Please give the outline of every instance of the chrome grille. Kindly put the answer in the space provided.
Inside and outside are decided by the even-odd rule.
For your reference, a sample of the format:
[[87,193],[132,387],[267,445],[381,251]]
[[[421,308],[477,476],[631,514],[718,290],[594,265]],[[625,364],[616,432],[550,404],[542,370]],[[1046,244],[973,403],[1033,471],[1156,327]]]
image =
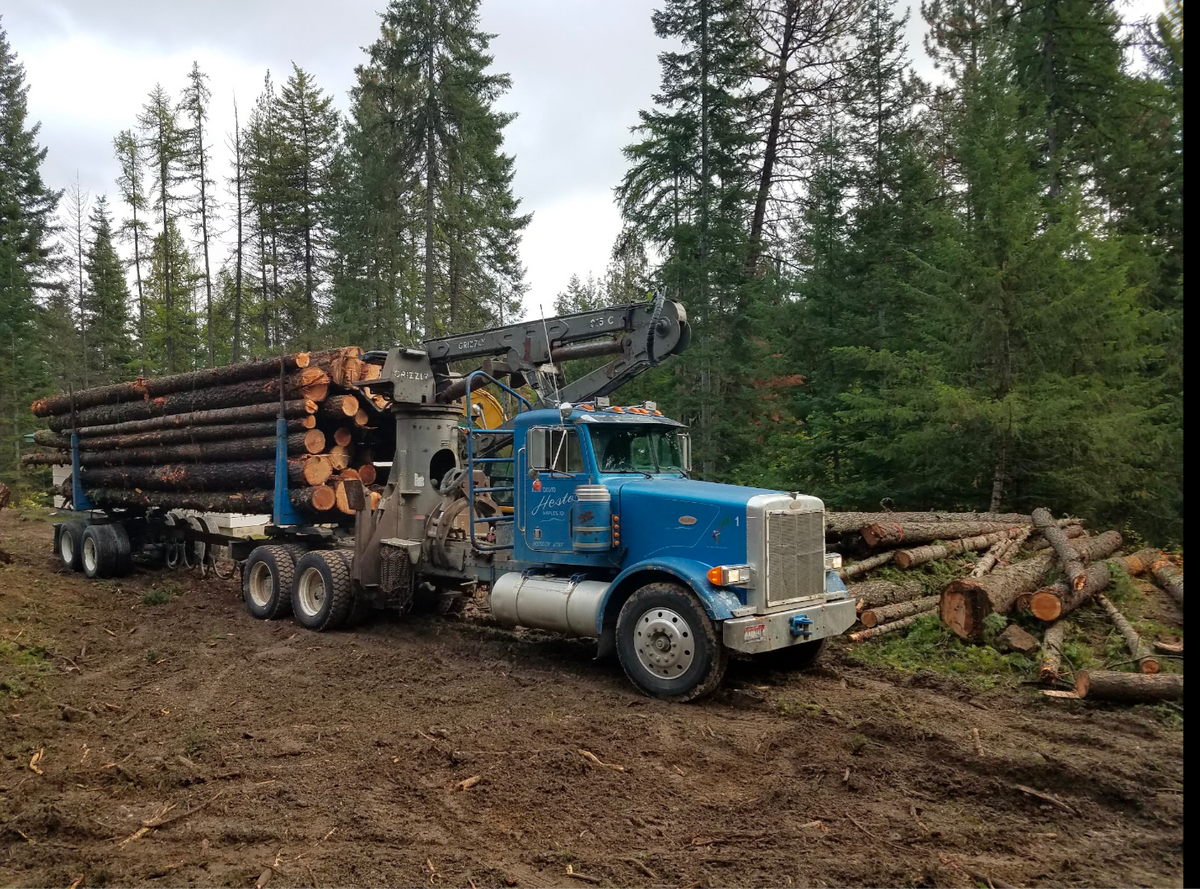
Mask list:
[[766,600],[768,607],[823,595],[825,584],[824,554],[824,514],[822,510],[804,511],[768,511],[766,518]]

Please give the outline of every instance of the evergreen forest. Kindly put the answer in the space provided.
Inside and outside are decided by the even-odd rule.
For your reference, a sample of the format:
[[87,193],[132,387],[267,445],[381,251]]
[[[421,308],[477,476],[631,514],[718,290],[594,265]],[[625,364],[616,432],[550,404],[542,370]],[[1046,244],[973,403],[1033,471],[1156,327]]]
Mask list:
[[[918,9],[890,0],[659,0],[642,25],[661,37],[660,81],[625,140],[625,174],[611,186],[623,222],[608,265],[565,280],[554,306],[561,313],[641,300],[657,290],[685,304],[692,327],[691,346],[620,393],[620,401],[651,400],[692,427],[698,477],[815,494],[830,508],[1025,511],[1042,505],[1167,546],[1183,539],[1183,3],[1170,0],[1154,20],[1132,21],[1116,0],[923,0]],[[512,185],[517,158],[506,151],[501,97],[522,87],[496,68],[477,0],[391,0],[359,62],[344,111],[302,65],[264,75],[260,93],[240,100],[232,133],[210,127],[214,98],[202,62],[163,77],[111,145],[121,173],[105,196],[42,178],[46,146],[28,109],[29,79],[0,19],[0,478],[20,491],[45,490],[49,474],[20,467],[37,396],[290,351],[353,344],[376,349],[521,319],[526,291],[520,241],[530,219]],[[925,46],[906,45],[907,15],[920,16]],[[935,76],[918,76],[916,58],[932,58]]]

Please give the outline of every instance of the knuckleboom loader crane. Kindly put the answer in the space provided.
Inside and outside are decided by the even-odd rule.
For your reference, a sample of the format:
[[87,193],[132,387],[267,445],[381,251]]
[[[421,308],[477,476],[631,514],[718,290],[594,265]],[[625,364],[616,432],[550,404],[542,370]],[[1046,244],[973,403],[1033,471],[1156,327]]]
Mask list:
[[[827,637],[844,632],[855,620],[855,609],[824,550],[824,506],[818,498],[799,494],[690,480],[690,441],[682,424],[663,415],[654,404],[611,406],[607,396],[642,372],[686,348],[690,334],[684,306],[660,296],[653,301],[530,321],[426,341],[423,349],[392,348],[372,389],[389,395],[397,444],[382,500],[374,510],[360,487],[349,494],[356,512],[353,551],[314,550],[295,563],[292,601],[297,619],[314,630],[337,626],[357,604],[408,608],[420,583],[471,591],[484,584],[492,613],[501,624],[551,630],[598,640],[598,654],[615,651],[632,683],[648,694],[678,700],[698,698],[719,686],[730,653],[771,654],[800,667],[813,663]],[[471,421],[473,404],[485,386],[502,392],[521,408],[498,429],[479,429]],[[611,355],[612,361],[568,383],[561,372],[564,361]],[[517,390],[527,383],[539,396],[535,405]],[[451,364],[476,363],[477,369],[457,376]],[[272,595],[290,594],[277,583]],[[349,563],[348,575],[333,568]]]

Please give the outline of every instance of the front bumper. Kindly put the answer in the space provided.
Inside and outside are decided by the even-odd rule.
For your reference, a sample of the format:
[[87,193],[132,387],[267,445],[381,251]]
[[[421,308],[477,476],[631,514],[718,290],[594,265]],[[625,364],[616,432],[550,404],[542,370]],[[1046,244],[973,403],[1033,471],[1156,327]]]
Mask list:
[[[765,615],[756,615],[725,620],[722,625],[723,643],[727,648],[750,654],[763,653],[838,635],[846,631],[856,620],[855,601],[851,598],[841,598]],[[801,618],[798,624],[806,633],[798,635],[793,632],[793,618]]]

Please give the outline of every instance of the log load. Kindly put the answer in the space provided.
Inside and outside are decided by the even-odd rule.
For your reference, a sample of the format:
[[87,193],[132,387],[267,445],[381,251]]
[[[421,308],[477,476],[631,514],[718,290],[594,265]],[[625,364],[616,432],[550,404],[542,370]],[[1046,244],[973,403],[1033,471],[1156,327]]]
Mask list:
[[[134,488],[161,491],[213,491],[218,490],[268,488],[273,487],[275,476],[275,460],[231,461],[213,463],[183,463],[162,465],[97,467],[85,469],[81,476],[85,488]],[[292,458],[288,460],[288,479],[291,486],[322,486],[332,475],[332,468],[327,458],[319,456]]]
[[847,588],[848,595],[856,601],[856,611],[861,614],[864,610],[876,608],[898,602],[906,601],[919,597],[925,590],[919,581],[909,581],[898,583],[882,580],[875,580],[851,584]]
[[[97,488],[86,491],[94,506],[135,508],[192,509],[208,512],[230,512],[256,514],[271,514],[275,498],[272,491],[226,492],[154,492],[150,494],[134,490]],[[334,493],[329,487],[300,488],[289,493],[292,504],[299,512],[314,516],[329,512],[334,506]]]
[[870,547],[897,546],[903,543],[914,544],[931,542],[937,540],[959,540],[1006,530],[1012,526],[1008,523],[988,522],[953,522],[937,523],[895,522],[888,521],[869,524],[860,528],[860,534]]
[[1086,582],[1084,566],[1077,553],[1072,547],[1067,537],[1058,526],[1048,509],[1040,508],[1032,512],[1033,523],[1054,550],[1057,555],[1067,582],[1075,590],[1081,590]]
[[[259,459],[272,456],[276,453],[276,437],[271,436],[250,439],[217,441],[170,446],[92,451],[80,451],[80,462],[83,467],[135,464],[161,464],[169,462],[187,462],[208,463],[229,460]],[[321,453],[325,448],[324,434],[317,428],[301,433],[293,433],[286,438],[289,457]],[[32,465],[53,465],[70,459],[57,455],[26,454],[21,462]]]
[[[276,423],[273,419],[255,422],[220,425],[192,426],[136,433],[81,439],[81,449],[85,447],[90,450],[105,450],[119,448],[138,448],[223,439],[227,440],[271,436],[276,435]],[[34,437],[37,443],[56,448],[69,450],[72,446],[70,437],[53,433],[46,430],[39,430]],[[285,421],[288,433],[304,432],[313,427],[306,425],[304,418]]]
[[1130,653],[1138,663],[1139,668],[1142,673],[1151,674],[1159,673],[1160,663],[1151,654],[1134,628],[1115,606],[1102,593],[1097,593],[1096,598],[1122,636]]
[[[227,424],[276,419],[280,408],[280,403],[276,400],[259,404],[167,415],[120,423],[82,427],[77,431],[81,440],[101,436],[130,434],[158,429],[179,428],[194,426]],[[294,399],[283,402],[284,417],[288,419],[309,417],[318,411],[318,402],[306,399]],[[306,428],[312,428],[316,424],[314,419]]]
[[866,573],[871,570],[884,564],[891,562],[894,556],[894,551],[888,551],[852,564],[843,566],[838,572],[839,577],[844,580],[848,580]]
[[895,513],[883,512],[870,513],[862,512],[827,512],[826,517],[826,532],[841,533],[857,531],[866,525],[882,522],[897,523],[979,523],[1028,524],[1032,521],[1028,515],[1012,513],[956,513],[934,512],[899,512]]
[[[942,591],[939,609],[943,623],[961,638],[975,642],[982,641],[985,619],[991,613],[1008,614],[1020,594],[1034,589],[1051,566],[1054,555],[1053,551],[1047,551],[978,578],[971,577],[954,580]],[[1087,559],[1103,558],[1111,554],[1120,546],[1121,538],[1118,532],[1110,531],[1103,534],[1073,542],[1072,546]]]
[[[74,413],[74,426],[81,427],[148,419],[158,416],[273,402],[277,403],[280,398],[280,382],[278,378],[264,378],[226,385],[210,387],[156,397],[150,400],[98,405]],[[319,402],[325,399],[328,391],[329,377],[323,369],[310,367],[296,372],[284,379],[284,400],[304,399]],[[72,427],[72,414],[52,416],[48,425],[51,430],[59,432]]]
[[951,540],[941,544],[924,546],[896,551],[894,559],[898,567],[906,569],[929,562],[968,552],[990,547],[1000,542],[1015,538],[1025,529],[1021,526],[1013,526],[988,534],[957,540]]
[[1032,526],[1024,526],[1019,534],[1015,538],[999,541],[974,565],[970,577],[981,577],[987,574],[998,564],[1006,564],[1020,549],[1032,532]]
[[900,602],[862,611],[860,619],[864,627],[870,628],[909,616],[933,611],[938,603],[940,596],[928,596],[905,602]]
[[857,643],[872,638],[897,632],[909,627],[920,618],[928,614],[934,614],[937,609],[930,609],[929,611],[852,633],[848,634],[849,641]]
[[1183,699],[1183,674],[1148,674],[1111,671],[1081,671],[1076,678],[1075,691],[1078,697],[1137,703],[1150,703]]
[[[306,368],[310,365],[310,354],[302,352],[287,356],[244,362],[154,378],[141,378],[131,381],[82,390],[73,394],[74,407],[77,412],[92,407],[146,400],[160,396],[259,379],[273,375],[277,377],[282,369],[289,372]],[[67,393],[33,401],[31,409],[35,416],[46,417],[71,413],[73,397]]]
[[1068,621],[1057,621],[1047,628],[1043,638],[1041,661],[1039,669],[1040,680],[1045,683],[1053,683],[1059,680],[1063,653],[1062,648],[1068,627]]

